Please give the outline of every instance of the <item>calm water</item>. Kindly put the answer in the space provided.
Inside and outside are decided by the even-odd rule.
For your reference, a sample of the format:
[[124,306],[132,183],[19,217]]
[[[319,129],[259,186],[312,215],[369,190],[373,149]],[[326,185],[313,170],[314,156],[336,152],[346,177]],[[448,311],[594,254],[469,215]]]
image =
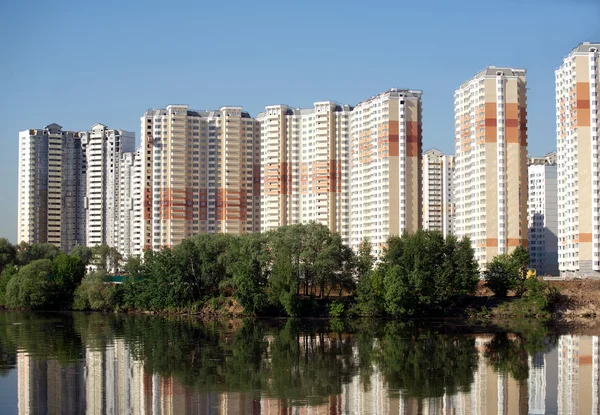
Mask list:
[[109,316],[98,314],[36,314],[17,312],[0,312],[0,414],[193,414],[554,414],[595,414],[599,412],[599,338],[595,336],[557,335],[538,325],[523,326],[511,332],[488,329],[364,322],[350,324],[249,320],[207,324],[191,319],[167,319],[145,316]]

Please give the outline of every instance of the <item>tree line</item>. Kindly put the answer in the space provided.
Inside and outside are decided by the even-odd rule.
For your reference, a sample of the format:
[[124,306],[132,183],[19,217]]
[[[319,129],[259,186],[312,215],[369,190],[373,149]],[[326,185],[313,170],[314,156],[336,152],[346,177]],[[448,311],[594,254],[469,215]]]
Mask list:
[[[235,299],[246,315],[276,315],[299,316],[322,314],[324,305],[336,300],[335,315],[358,315],[408,317],[418,314],[438,313],[461,304],[467,296],[473,294],[480,277],[469,238],[458,239],[451,235],[445,238],[437,231],[420,231],[411,235],[393,236],[388,239],[385,252],[376,263],[369,241],[364,240],[356,254],[344,244],[338,234],[330,232],[327,227],[316,223],[285,226],[265,233],[239,235],[215,234],[194,236],[171,248],[146,252],[142,259],[134,256],[125,262],[114,248],[76,246],[69,255],[48,244],[24,244],[14,246],[4,239],[0,240],[0,303],[8,308],[49,309],[175,311],[199,311],[208,303],[221,304],[218,299]],[[108,271],[118,269],[121,265],[126,276],[122,284],[112,284]],[[96,271],[86,273],[91,264]]]

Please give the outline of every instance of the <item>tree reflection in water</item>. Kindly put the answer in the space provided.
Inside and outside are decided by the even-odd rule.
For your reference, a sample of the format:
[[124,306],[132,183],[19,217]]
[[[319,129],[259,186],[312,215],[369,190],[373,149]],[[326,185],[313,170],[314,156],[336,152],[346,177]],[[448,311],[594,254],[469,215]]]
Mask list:
[[308,322],[304,320],[260,320],[254,319],[207,323],[191,318],[167,318],[152,316],[125,316],[81,313],[45,314],[2,312],[0,316],[0,375],[15,366],[17,350],[39,360],[55,360],[66,366],[82,362],[87,350],[101,351],[112,348],[115,341],[124,342],[131,360],[140,362],[145,373],[172,378],[193,393],[241,392],[251,400],[267,397],[280,400],[288,404],[319,405],[343,394],[345,385],[360,383],[361,390],[370,391],[375,373],[382,377],[387,395],[421,399],[434,398],[469,391],[474,381],[480,358],[485,358],[494,369],[507,373],[518,381],[526,381],[528,374],[528,357],[552,346],[543,327],[515,333],[498,332],[486,345],[482,354],[475,344],[476,334],[409,323],[360,321],[350,324],[336,323],[334,332],[327,322]]

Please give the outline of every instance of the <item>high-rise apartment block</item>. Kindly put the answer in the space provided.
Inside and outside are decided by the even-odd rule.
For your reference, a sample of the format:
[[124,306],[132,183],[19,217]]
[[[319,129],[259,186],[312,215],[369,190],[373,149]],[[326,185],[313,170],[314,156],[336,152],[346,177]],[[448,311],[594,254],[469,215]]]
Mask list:
[[121,204],[122,186],[129,186],[128,178],[120,176],[129,172],[121,171],[121,160],[123,153],[130,153],[134,151],[135,145],[135,134],[121,130],[110,129],[102,124],[95,124],[90,131],[82,132],[81,137],[82,146],[84,147],[87,160],[87,186],[85,203],[86,211],[86,242],[88,246],[93,246],[105,244],[117,248],[126,243],[120,239],[125,237],[123,227],[129,227],[129,223],[122,220]]
[[556,153],[551,153],[543,157],[530,159],[528,170],[529,179],[528,190],[528,217],[529,229],[528,236],[530,259],[530,267],[536,270],[538,275],[558,275],[558,214]]
[[63,131],[61,125],[51,124],[41,129],[32,129],[19,132],[18,216],[18,242],[37,243],[51,243],[68,252],[77,244],[85,245],[85,217],[84,200],[86,185],[86,163],[79,132]]
[[500,67],[489,67],[461,85],[455,93],[455,165],[454,188],[455,218],[454,227],[457,237],[470,236],[476,259],[482,269],[496,255],[511,252],[518,245],[527,245],[527,114],[525,70]]
[[217,111],[192,111],[185,105],[170,105],[165,109],[147,111],[141,119],[143,204],[142,225],[141,233],[143,248],[159,249],[163,247],[170,247],[195,234],[221,232],[237,234],[260,231],[260,141],[259,124],[239,107],[223,107]]
[[599,86],[598,63],[600,43],[590,43],[586,42],[576,47],[563,61],[562,65],[555,71],[556,83],[557,162],[558,188],[558,209],[559,267],[561,275],[577,274],[582,275],[597,275],[600,271],[600,174],[598,141],[600,128],[598,106],[600,90]]
[[370,238],[375,254],[380,254],[385,246],[388,236],[414,232],[421,228],[422,209],[421,192],[422,127],[422,92],[415,90],[402,90],[394,88],[360,103],[353,109],[351,117],[351,179],[350,214],[351,246],[356,249],[364,238]]
[[314,221],[325,225],[333,232],[339,233],[345,243],[349,243],[350,159],[350,121],[351,107],[328,101],[315,103],[313,108],[305,109],[295,109],[282,105],[267,106],[264,112],[256,116],[261,126],[261,171],[262,175],[261,200],[261,230],[266,231],[285,225]]
[[453,213],[454,209],[452,197],[452,180],[454,168],[454,156],[445,155],[436,149],[431,149],[423,153],[422,167],[423,187],[423,216],[422,221],[423,225],[423,229],[436,230],[441,231],[445,237],[453,232],[452,226],[453,220]]
[[295,109],[282,105],[269,106],[257,117],[261,124],[261,163],[263,179],[261,202],[262,230],[268,230],[283,225],[316,221],[341,235],[343,241],[356,249],[364,238],[370,239],[375,254],[381,253],[389,236],[419,230],[421,222],[421,154],[422,150],[421,91],[392,89],[360,103],[355,108],[329,101],[317,102],[309,109]]

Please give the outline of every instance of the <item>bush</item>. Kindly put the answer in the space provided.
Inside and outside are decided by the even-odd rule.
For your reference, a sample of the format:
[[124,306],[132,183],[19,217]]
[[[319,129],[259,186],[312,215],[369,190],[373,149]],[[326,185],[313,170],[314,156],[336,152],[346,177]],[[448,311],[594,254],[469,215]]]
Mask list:
[[18,274],[11,278],[6,287],[6,305],[11,308],[40,309],[46,308],[51,303],[53,295],[49,275],[53,263],[48,259],[41,259],[33,261],[19,270]]
[[362,277],[358,284],[358,302],[356,309],[361,315],[375,315],[384,312],[393,316],[411,316],[418,312],[425,313],[443,310],[460,304],[466,296],[474,292],[479,278],[479,274],[470,242],[466,237],[459,241],[452,234],[445,239],[439,231],[419,231],[414,234],[400,237],[393,236],[388,239],[386,250],[377,268],[369,275]]
[[329,304],[328,308],[329,314],[330,317],[337,318],[341,317],[344,312],[344,304],[340,302],[334,301],[333,303]]
[[505,297],[510,289],[511,291],[515,286],[517,281],[518,275],[517,271],[511,262],[508,255],[503,254],[495,257],[488,265],[484,275],[488,287],[496,296]]
[[80,285],[75,292],[73,304],[73,309],[78,310],[87,310],[106,311],[121,309],[123,298],[123,288],[119,285],[107,283],[106,273],[102,270],[94,272],[84,277]]

